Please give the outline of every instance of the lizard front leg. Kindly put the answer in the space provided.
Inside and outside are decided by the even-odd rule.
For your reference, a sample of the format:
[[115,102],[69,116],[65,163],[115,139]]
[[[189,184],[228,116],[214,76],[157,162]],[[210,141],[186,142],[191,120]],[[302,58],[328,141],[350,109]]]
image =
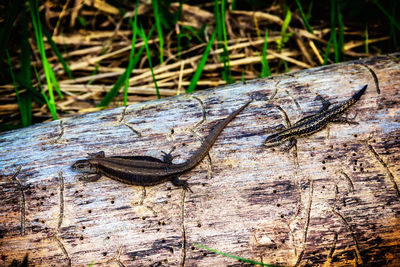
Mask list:
[[100,174],[102,173],[97,173],[95,174],[90,176],[88,175],[83,176],[79,177],[80,182],[81,181],[88,182],[94,182],[100,179],[102,175]]

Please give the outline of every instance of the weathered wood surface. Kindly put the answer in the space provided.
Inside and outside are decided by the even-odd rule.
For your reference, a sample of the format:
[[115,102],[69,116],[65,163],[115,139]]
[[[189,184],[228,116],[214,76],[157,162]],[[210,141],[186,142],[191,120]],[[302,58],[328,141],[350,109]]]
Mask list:
[[[209,266],[238,264],[236,260],[217,255],[195,247],[195,242],[229,253],[266,263],[289,265],[400,265],[400,163],[400,57],[396,54],[306,70],[271,78],[236,84],[213,90],[94,113],[0,134],[0,189],[0,265],[8,264],[14,259],[21,260],[28,253],[30,263],[43,266],[60,265],[86,266],[92,263],[107,265],[164,265]],[[103,150],[109,155],[124,155],[139,154],[160,157],[160,150],[168,151],[175,145],[176,162],[182,162],[197,148],[212,126],[251,98],[255,100],[225,128],[206,159],[194,169],[181,177],[189,181],[193,193],[187,192],[168,183],[147,187],[125,185],[104,177],[97,182],[85,184],[77,180],[79,175],[68,168],[77,159],[85,158],[87,153]],[[286,152],[261,146],[264,139],[284,119],[278,105],[295,121],[320,109],[321,103],[314,99],[317,93],[334,103],[345,101],[364,84],[369,84],[366,93],[346,114],[358,121],[358,125],[332,124],[325,130],[298,141],[297,150]],[[12,180],[19,166],[22,171]]]

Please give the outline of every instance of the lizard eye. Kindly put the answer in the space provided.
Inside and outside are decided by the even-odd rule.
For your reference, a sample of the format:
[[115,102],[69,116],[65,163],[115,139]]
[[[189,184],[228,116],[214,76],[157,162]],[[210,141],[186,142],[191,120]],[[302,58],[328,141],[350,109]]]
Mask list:
[[88,167],[88,163],[86,162],[79,161],[75,162],[72,166],[72,168],[77,169],[83,169],[87,167]]

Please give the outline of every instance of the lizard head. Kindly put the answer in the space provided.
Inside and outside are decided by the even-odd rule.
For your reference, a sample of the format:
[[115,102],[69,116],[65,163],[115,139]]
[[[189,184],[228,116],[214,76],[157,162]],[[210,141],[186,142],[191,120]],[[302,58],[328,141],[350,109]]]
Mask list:
[[264,142],[264,146],[269,147],[271,147],[279,145],[282,143],[282,136],[278,134],[271,134],[273,135],[269,135]]
[[89,160],[85,159],[83,160],[79,160],[74,163],[71,167],[72,170],[84,173],[96,173],[96,168],[91,164]]

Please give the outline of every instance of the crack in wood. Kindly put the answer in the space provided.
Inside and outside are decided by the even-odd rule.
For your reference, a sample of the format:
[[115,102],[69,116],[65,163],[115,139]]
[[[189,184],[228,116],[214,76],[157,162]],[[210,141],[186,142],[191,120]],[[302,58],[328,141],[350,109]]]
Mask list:
[[372,76],[374,81],[377,93],[380,94],[381,90],[380,90],[378,78],[375,72],[374,71],[374,70],[364,63],[358,62],[360,63],[356,63],[361,66],[362,66],[368,70]]
[[158,213],[156,212],[152,206],[150,206],[146,205],[145,207],[149,209],[153,214],[154,217],[158,217]]
[[[277,105],[276,107],[280,110],[283,115],[284,119],[286,123],[286,127],[289,128],[293,127],[292,126],[292,124],[286,112],[281,106]],[[293,151],[294,163],[298,168],[299,166],[298,152],[297,145],[297,140],[296,140],[293,146]]]
[[64,134],[65,128],[64,130],[63,120],[60,120],[59,126],[61,130],[60,131],[57,135],[54,140],[49,141],[50,144],[54,144],[58,143],[63,136]]
[[304,253],[304,248],[303,248],[299,255],[299,256],[294,266],[299,266],[300,262],[303,257]]
[[64,255],[67,259],[68,264],[66,265],[71,266],[71,259],[65,247],[58,236],[56,235],[54,235],[50,237],[51,239],[55,240],[61,249]]
[[184,211],[185,207],[185,198],[186,194],[185,190],[182,190],[182,194],[181,209],[181,215],[182,233],[182,244],[181,261],[180,266],[185,266],[186,256],[186,238],[185,219],[185,215]]
[[[300,213],[301,209],[301,196],[302,194],[300,185],[297,182],[296,184],[297,190],[299,199],[298,199],[295,213],[293,217],[291,219],[287,220],[287,226],[289,230],[289,236],[293,244],[295,241],[294,231],[292,230],[291,225],[296,219]],[[294,250],[294,254],[297,255],[297,249],[295,246]]]
[[296,183],[297,190],[298,194],[298,198],[299,198],[297,202],[296,210],[294,216],[289,220],[288,225],[292,224],[292,223],[297,217],[300,213],[301,209],[301,198],[302,200],[301,196],[302,194],[301,189],[302,191],[300,184]]
[[345,217],[338,211],[334,209],[332,209],[332,212],[341,219],[344,224],[347,228],[351,235],[354,243],[355,245],[356,255],[355,253],[356,261],[357,263],[362,264],[363,264],[363,262],[360,251],[359,244],[354,231],[353,230],[351,226],[347,221]]
[[274,91],[272,93],[270,98],[268,98],[267,102],[266,100],[267,104],[269,103],[274,99],[278,92],[279,87],[279,83],[282,81],[280,80],[275,84],[274,89]]
[[338,239],[338,233],[336,232],[335,231],[333,243],[329,251],[326,262],[322,265],[326,266],[330,265],[332,261]]
[[337,184],[334,185],[335,189],[335,198],[334,203],[333,205],[335,209],[338,207],[338,203],[337,205],[338,201],[339,189]]
[[62,171],[59,171],[59,209],[58,227],[57,228],[58,232],[61,227],[63,221],[64,213],[64,180]]
[[121,124],[124,119],[126,114],[127,106],[125,106],[121,114],[121,117],[119,121]]
[[[359,246],[358,241],[352,228],[343,215],[337,210],[338,206],[337,204],[338,200],[338,196],[339,190],[337,185],[335,185],[335,203],[333,209],[332,207],[332,212],[341,219],[344,224],[347,228],[351,235],[356,248],[355,251],[355,255],[356,261],[357,263],[361,262],[362,265],[362,260]],[[336,245],[338,237],[338,233],[336,232],[335,231],[334,242],[334,243],[330,251],[325,264],[330,264]],[[339,172],[345,176],[351,184],[353,192],[354,191],[354,187],[350,177],[343,171],[339,169],[338,173]]]
[[114,258],[108,260],[107,262],[106,260],[106,264],[108,264],[112,262],[116,262],[120,267],[125,267],[125,263],[124,265],[123,263],[120,259],[121,253],[122,255],[123,248],[121,245],[118,249],[117,254],[117,256],[113,257]]
[[354,184],[352,180],[349,176],[350,175],[346,174],[343,170],[339,170],[336,172],[340,174],[344,177],[345,177],[349,185],[351,190],[349,191],[354,192]]
[[[210,150],[209,150],[206,157],[208,161],[207,167],[208,177],[207,179],[211,179],[212,163],[212,159],[210,154]],[[199,140],[200,138],[201,144],[204,140],[204,138],[197,133],[197,132],[192,129],[190,129],[190,133],[191,131],[193,135],[195,135]],[[202,162],[204,159],[201,161]]]
[[55,141],[55,143],[59,141],[62,137],[64,134],[65,129],[64,131],[64,129],[63,120],[60,120],[60,125],[59,125],[61,129],[61,130],[58,136]]
[[192,98],[196,100],[200,103],[202,110],[202,120],[200,122],[196,123],[196,125],[192,128],[197,128],[197,127],[205,122],[206,118],[206,111],[205,106],[203,102],[200,98],[193,96]]
[[158,217],[158,213],[154,210],[152,206],[146,205],[144,204],[147,194],[146,187],[144,186],[142,186],[142,194],[140,199],[138,203],[135,202],[135,204],[138,204],[139,206],[143,206],[151,211],[154,217]]
[[21,181],[17,177],[21,170],[21,166],[18,166],[16,172],[11,176],[13,177],[9,178],[11,182],[17,184],[19,190],[21,195],[20,206],[20,220],[21,236],[25,235],[25,228],[26,208],[26,202],[25,195]]
[[295,266],[299,266],[302,259],[304,255],[306,247],[306,243],[307,239],[309,226],[310,222],[310,217],[312,205],[313,195],[313,186],[314,180],[311,180],[310,183],[309,195],[309,199],[306,212],[306,221],[304,230],[304,234],[302,251],[301,251],[297,260]]
[[146,199],[147,192],[145,186],[142,186],[142,193],[141,198],[139,204],[139,205],[143,205],[144,203],[145,197]]
[[376,151],[371,145],[367,143],[367,146],[369,150],[380,163],[386,171],[392,183],[398,197],[399,199],[400,197],[400,193],[399,188],[395,180],[394,176],[387,165]]
[[292,100],[295,104],[298,109],[303,113],[303,110],[302,110],[300,105],[296,99],[292,96],[288,90],[285,90],[285,91],[287,94]]
[[122,123],[122,124],[132,131],[134,133],[139,137],[142,137],[142,134],[137,130],[136,130],[131,126],[125,122]]
[[[289,239],[292,243],[293,245],[295,241],[295,238],[293,230],[291,228],[289,223],[288,222],[287,226],[289,230]],[[296,247],[294,247],[294,253],[296,256],[297,252]],[[273,242],[275,243],[274,240]]]
[[[201,141],[202,143],[204,140],[204,138],[199,135],[194,129],[197,128],[205,122],[207,118],[205,105],[204,104],[202,100],[200,98],[193,96],[192,98],[198,101],[200,104],[202,108],[202,120],[195,124],[195,126],[189,131],[191,132],[198,137]],[[207,165],[208,179],[211,179],[212,171],[212,161],[210,153],[209,154],[209,150],[207,154],[208,163]]]
[[124,121],[125,115],[126,115],[126,111],[128,107],[127,106],[123,109],[122,114],[122,115],[119,121],[119,123],[120,123],[129,129],[135,134],[139,137],[143,136],[142,135],[139,131],[135,129]]

